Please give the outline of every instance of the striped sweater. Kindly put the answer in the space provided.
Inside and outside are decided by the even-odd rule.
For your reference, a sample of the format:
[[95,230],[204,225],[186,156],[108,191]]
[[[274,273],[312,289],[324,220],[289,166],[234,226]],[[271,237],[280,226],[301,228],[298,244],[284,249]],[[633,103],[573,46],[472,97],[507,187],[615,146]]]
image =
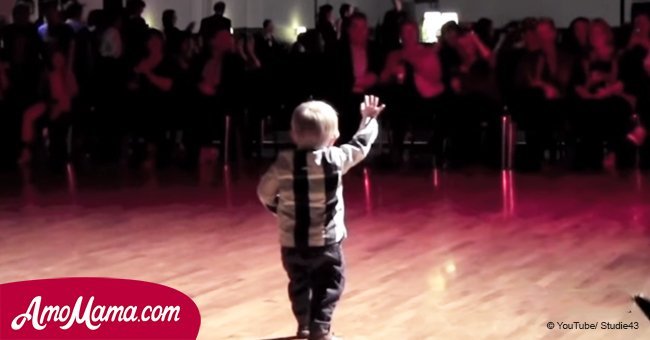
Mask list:
[[351,141],[339,147],[330,147],[314,150],[291,150],[281,152],[274,163],[261,179],[257,192],[262,203],[277,216],[280,230],[280,244],[284,247],[296,248],[321,247],[337,243],[346,238],[347,232],[344,220],[344,210],[342,176],[366,157],[378,134],[378,124],[375,119],[371,119],[362,125]]

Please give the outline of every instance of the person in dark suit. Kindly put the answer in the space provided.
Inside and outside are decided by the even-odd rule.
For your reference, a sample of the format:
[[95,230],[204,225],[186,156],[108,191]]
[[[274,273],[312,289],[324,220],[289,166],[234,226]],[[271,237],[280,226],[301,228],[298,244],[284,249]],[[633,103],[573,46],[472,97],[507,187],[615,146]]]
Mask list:
[[38,34],[37,28],[30,20],[30,7],[25,4],[19,3],[14,7],[12,15],[13,22],[5,27],[1,33],[0,40],[4,47],[5,58],[9,67],[7,76],[9,81],[12,85],[8,90],[7,98],[15,105],[16,111],[21,111],[25,109],[27,105],[37,99],[36,95],[42,66],[41,61],[42,42]]
[[373,92],[378,82],[383,62],[380,51],[373,42],[369,41],[369,31],[367,17],[361,13],[356,13],[351,16],[347,32],[347,39],[342,40],[337,47],[333,58],[334,64],[332,75],[333,79],[332,89],[336,89],[331,95],[333,100],[337,103],[340,111],[341,136],[340,141],[347,142],[353,135],[359,127],[358,102],[367,94]]
[[222,30],[229,31],[232,27],[232,23],[230,19],[224,16],[226,6],[224,2],[220,1],[213,6],[214,15],[203,19],[201,22],[199,33],[203,39],[204,45],[208,45],[208,43],[215,33]]
[[386,52],[387,52],[400,48],[400,25],[409,19],[407,14],[403,8],[402,0],[392,0],[395,7],[386,13],[383,20],[380,33],[381,35],[381,41]]
[[[286,61],[286,55],[281,42],[277,40],[274,34],[274,24],[269,18],[263,21],[263,31],[255,36],[254,53],[259,59],[261,66],[257,73],[259,77],[257,83],[259,87],[257,93],[259,101],[252,105],[257,107],[257,111],[266,114],[279,112],[283,104],[284,94],[290,77],[287,77],[287,71],[293,66]],[[258,106],[263,104],[263,108]]]
[[522,170],[539,170],[544,164],[544,156],[545,150],[549,150],[551,155],[555,154],[555,136],[562,133],[567,121],[567,97],[575,64],[575,60],[573,56],[559,48],[557,41],[557,31],[552,20],[544,18],[534,23],[534,32],[539,48],[537,52],[524,54],[517,65],[515,84],[517,89],[516,99],[511,104],[513,119],[517,124],[518,129],[525,132],[527,147],[524,158],[517,162]]
[[71,27],[64,22],[61,11],[59,9],[56,3],[50,1],[43,6],[46,21],[38,29],[39,36],[40,36],[47,49],[51,50],[55,49],[59,49],[65,52],[67,57],[71,51],[75,33]]
[[316,29],[321,36],[324,42],[326,51],[334,49],[337,41],[337,33],[334,24],[333,13],[333,9],[332,5],[326,4],[319,8],[318,16],[318,20],[316,25]]
[[349,4],[345,3],[340,6],[339,12],[340,16],[336,23],[336,28],[339,40],[344,39],[349,25],[349,18],[354,12],[355,8]]
[[177,18],[176,13],[173,9],[166,9],[162,15],[163,31],[165,38],[165,53],[168,55],[174,55],[179,52],[181,47],[181,43],[183,39],[183,33],[176,25]]
[[270,19],[266,19],[263,23],[263,32],[255,36],[255,52],[259,58],[263,67],[266,64],[272,64],[277,61],[277,53],[280,46],[274,35],[274,29],[275,31],[274,23]]
[[129,0],[126,4],[126,12],[127,16],[124,20],[123,32],[124,48],[124,55],[127,62],[132,66],[147,53],[145,45],[149,32],[149,27],[142,15],[145,9],[146,5],[143,0]]

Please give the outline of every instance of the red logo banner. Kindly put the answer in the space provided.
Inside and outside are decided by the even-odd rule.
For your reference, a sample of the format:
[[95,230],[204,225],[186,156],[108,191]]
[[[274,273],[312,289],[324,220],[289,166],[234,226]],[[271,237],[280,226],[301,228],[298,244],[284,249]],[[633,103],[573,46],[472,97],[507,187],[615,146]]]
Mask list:
[[174,289],[162,285],[140,281],[106,278],[61,278],[10,283],[0,285],[0,339],[172,339],[197,339],[201,320],[198,307],[188,296]]

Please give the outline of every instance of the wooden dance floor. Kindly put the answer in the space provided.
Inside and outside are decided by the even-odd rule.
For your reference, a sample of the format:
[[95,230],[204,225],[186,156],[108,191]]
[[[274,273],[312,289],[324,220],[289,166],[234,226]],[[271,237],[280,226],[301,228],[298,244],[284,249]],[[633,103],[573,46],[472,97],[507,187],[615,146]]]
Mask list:
[[[380,173],[360,170],[346,178],[347,219],[350,237],[345,244],[348,280],[344,295],[335,315],[334,332],[349,339],[650,339],[650,322],[632,302],[631,295],[650,292],[650,182],[645,175],[559,175],[555,176],[488,173],[437,174],[418,172]],[[163,178],[146,183],[137,178],[121,182],[118,175],[66,184],[63,175],[59,184],[38,184],[30,190],[8,185],[0,200],[0,283],[41,278],[77,276],[119,277],[156,282],[181,290],[195,301],[203,315],[199,339],[271,339],[292,336],[296,330],[286,294],[286,276],[282,269],[274,219],[259,205],[255,197],[256,173],[237,174],[220,171],[213,185],[201,188],[188,179],[175,181]],[[548,330],[548,322],[599,322],[597,330]],[[638,330],[600,330],[601,322],[638,324]]]

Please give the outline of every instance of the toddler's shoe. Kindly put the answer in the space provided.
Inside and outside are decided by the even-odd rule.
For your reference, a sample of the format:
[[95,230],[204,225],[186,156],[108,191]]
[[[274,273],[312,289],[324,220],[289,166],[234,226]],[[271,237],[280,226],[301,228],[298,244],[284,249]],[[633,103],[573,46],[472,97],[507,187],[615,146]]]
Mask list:
[[650,300],[649,300],[645,297],[643,295],[639,294],[634,297],[634,300],[638,306],[643,312],[648,319],[650,320]]
[[333,333],[312,337],[310,337],[309,340],[342,340],[342,338],[340,337],[334,336]]
[[296,338],[301,339],[308,339],[310,335],[309,326],[304,326],[300,325],[298,328],[296,335]]

